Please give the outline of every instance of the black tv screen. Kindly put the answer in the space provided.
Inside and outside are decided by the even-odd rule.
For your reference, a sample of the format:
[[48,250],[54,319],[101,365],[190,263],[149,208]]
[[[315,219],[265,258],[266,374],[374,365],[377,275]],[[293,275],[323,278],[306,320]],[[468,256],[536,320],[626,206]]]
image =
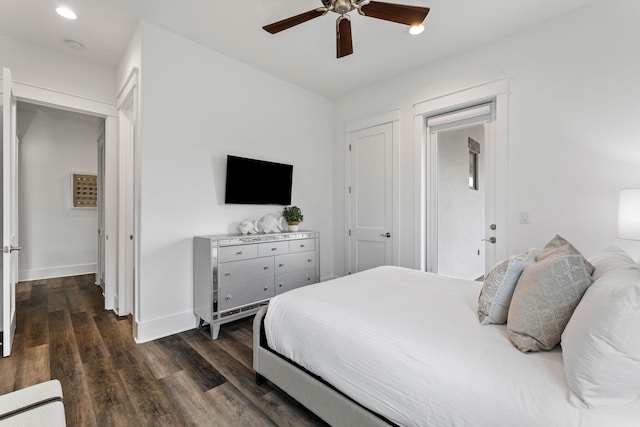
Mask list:
[[289,205],[291,201],[292,178],[293,166],[285,164],[271,162],[228,155],[227,160],[225,204],[262,204]]

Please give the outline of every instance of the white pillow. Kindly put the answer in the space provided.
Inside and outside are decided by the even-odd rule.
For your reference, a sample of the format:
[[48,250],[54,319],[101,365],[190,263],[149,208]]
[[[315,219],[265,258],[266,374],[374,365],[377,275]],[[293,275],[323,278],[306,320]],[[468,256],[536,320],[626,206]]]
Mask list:
[[526,266],[535,262],[535,250],[531,248],[528,252],[512,256],[496,264],[487,275],[480,293],[478,301],[478,313],[479,321],[483,324],[502,324],[506,323],[510,304],[516,285],[521,274]]
[[626,404],[640,398],[640,268],[625,268],[611,271],[593,284],[587,291],[573,314],[562,335],[562,345],[565,373],[571,392],[570,401],[574,406],[593,408],[610,407]]
[[590,258],[589,260],[594,267],[592,277],[596,280],[612,270],[633,266],[635,263],[631,257],[622,249],[616,246],[610,246],[603,249]]

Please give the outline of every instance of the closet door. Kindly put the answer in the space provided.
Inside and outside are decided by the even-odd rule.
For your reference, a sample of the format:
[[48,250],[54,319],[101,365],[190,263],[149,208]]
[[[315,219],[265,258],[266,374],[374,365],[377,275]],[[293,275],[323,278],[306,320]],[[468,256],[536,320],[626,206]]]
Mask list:
[[393,224],[392,164],[393,154],[393,123],[387,123],[351,132],[349,140],[350,147],[349,158],[349,273],[354,273],[382,265],[391,265],[393,240],[391,232]]

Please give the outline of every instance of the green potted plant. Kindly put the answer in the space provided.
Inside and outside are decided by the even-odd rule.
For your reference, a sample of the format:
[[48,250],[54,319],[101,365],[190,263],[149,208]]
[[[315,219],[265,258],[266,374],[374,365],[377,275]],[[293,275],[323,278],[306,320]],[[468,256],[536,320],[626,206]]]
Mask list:
[[284,217],[288,224],[289,231],[298,231],[299,223],[302,222],[304,217],[300,208],[296,206],[288,206],[283,209],[282,216]]

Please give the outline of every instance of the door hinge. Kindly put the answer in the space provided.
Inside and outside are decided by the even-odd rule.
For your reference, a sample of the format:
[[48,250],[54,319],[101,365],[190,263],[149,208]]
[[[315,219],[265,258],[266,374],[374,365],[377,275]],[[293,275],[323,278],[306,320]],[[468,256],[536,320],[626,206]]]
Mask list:
[[348,235],[351,236],[351,229],[348,230]]
[[352,146],[350,143],[348,146],[348,150],[351,151],[352,151]]

